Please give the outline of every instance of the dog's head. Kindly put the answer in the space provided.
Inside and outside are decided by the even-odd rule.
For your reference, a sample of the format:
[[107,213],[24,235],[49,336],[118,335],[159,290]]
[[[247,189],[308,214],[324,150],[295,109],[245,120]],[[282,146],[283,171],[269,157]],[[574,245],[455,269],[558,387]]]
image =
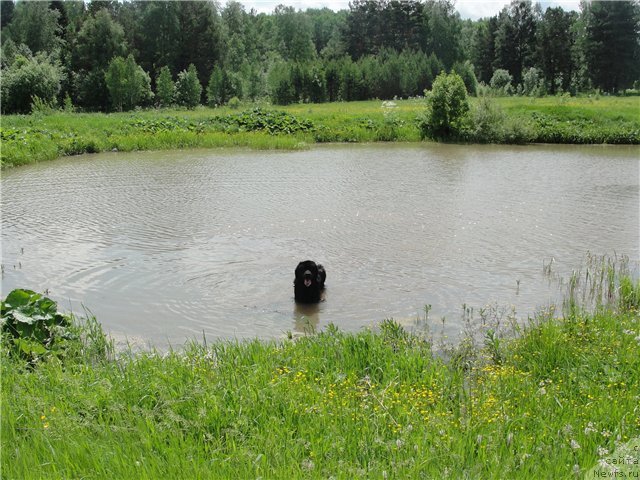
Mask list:
[[308,260],[299,263],[295,271],[295,284],[306,288],[310,288],[315,285],[318,285],[319,281],[318,267],[316,263],[312,261]]
[[294,288],[296,301],[306,303],[314,303],[321,301],[321,293],[324,289],[324,284],[326,276],[323,266],[309,260],[307,260],[299,263],[295,270]]

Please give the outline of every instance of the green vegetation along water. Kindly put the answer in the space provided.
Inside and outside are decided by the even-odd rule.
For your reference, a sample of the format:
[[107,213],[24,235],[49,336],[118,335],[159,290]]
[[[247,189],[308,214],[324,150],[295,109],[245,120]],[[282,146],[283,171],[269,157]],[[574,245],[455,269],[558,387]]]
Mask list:
[[[57,158],[61,156],[117,150],[122,151],[173,149],[204,147],[246,147],[258,149],[300,149],[314,143],[337,142],[421,141],[419,122],[425,108],[425,101],[418,99],[392,102],[377,101],[315,104],[299,104],[282,107],[248,105],[240,110],[199,108],[195,110],[155,110],[108,114],[68,113],[56,112],[3,116],[0,137],[2,144],[1,159],[3,168]],[[530,98],[526,97],[506,97],[486,100],[471,99],[472,109],[468,127],[463,141],[486,143],[640,144],[640,97],[605,97],[585,98],[563,97]]]
[[[76,327],[60,326],[53,341],[45,328],[41,341],[54,351],[28,355],[15,340],[15,335],[3,327],[2,370],[2,473],[5,478],[312,478],[437,478],[444,476],[467,478],[604,478],[622,472],[634,479],[640,470],[640,355],[640,287],[614,261],[599,258],[586,272],[572,277],[562,320],[542,314],[522,327],[487,324],[480,333],[438,355],[429,339],[409,334],[393,321],[384,321],[377,330],[346,334],[331,326],[316,335],[281,342],[231,341],[189,345],[177,352],[115,353],[94,319]],[[16,311],[32,313],[23,320],[45,325],[52,305],[28,294],[14,293],[3,306],[3,320],[16,324]],[[43,306],[42,318],[35,321],[38,305]],[[595,306],[587,311],[585,297]]]

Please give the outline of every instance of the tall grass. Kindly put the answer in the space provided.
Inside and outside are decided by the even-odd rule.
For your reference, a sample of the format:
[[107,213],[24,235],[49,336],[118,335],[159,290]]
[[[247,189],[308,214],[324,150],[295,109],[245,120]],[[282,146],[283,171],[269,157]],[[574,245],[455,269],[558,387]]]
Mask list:
[[[254,106],[246,104],[244,112],[229,108],[184,110],[167,109],[108,114],[97,113],[41,112],[31,115],[3,116],[0,132],[2,147],[0,156],[3,167],[48,160],[61,156],[116,150],[121,151],[156,149],[239,146],[260,149],[296,149],[312,143],[337,142],[420,141],[419,117],[426,107],[423,99],[388,102],[372,101],[362,102],[292,105],[285,107],[261,107],[266,112],[283,111],[292,116],[288,121],[305,123],[309,128],[292,132],[285,121],[281,131],[248,130],[234,125],[232,119],[250,115]],[[472,99],[473,114],[469,119],[470,125],[463,141],[486,143],[514,143],[535,142],[558,143],[640,143],[640,116],[637,97],[564,98],[556,97],[537,99],[518,97]]]
[[[616,452],[625,451],[631,460],[640,462],[640,453],[632,447],[640,442],[640,334],[639,307],[640,285],[625,277],[614,277],[613,296],[594,310],[572,308],[561,321],[543,314],[519,329],[519,335],[509,339],[493,328],[485,331],[485,341],[471,349],[461,344],[446,357],[435,355],[429,340],[409,333],[392,321],[384,321],[377,330],[348,335],[331,326],[322,332],[293,341],[223,341],[187,345],[182,351],[113,354],[94,323],[79,352],[59,361],[53,358],[31,367],[2,349],[2,478],[364,478],[580,478],[595,471],[609,477],[619,465]],[[624,465],[625,470],[638,472],[637,462]]]

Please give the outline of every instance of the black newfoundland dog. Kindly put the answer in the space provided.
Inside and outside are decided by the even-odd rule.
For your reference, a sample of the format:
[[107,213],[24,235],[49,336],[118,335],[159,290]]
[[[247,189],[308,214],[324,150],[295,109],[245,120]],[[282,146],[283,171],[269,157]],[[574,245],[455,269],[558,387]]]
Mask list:
[[301,303],[318,303],[321,299],[321,295],[323,291],[326,277],[326,273],[323,266],[312,261],[307,260],[299,263],[295,270],[294,289],[295,301]]

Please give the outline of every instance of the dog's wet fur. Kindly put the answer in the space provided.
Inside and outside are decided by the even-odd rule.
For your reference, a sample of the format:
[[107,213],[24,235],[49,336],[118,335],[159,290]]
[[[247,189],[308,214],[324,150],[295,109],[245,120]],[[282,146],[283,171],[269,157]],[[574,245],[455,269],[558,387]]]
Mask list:
[[299,263],[295,270],[294,289],[295,301],[299,303],[317,303],[321,301],[323,292],[325,287],[326,271],[322,265],[310,260],[306,260]]

